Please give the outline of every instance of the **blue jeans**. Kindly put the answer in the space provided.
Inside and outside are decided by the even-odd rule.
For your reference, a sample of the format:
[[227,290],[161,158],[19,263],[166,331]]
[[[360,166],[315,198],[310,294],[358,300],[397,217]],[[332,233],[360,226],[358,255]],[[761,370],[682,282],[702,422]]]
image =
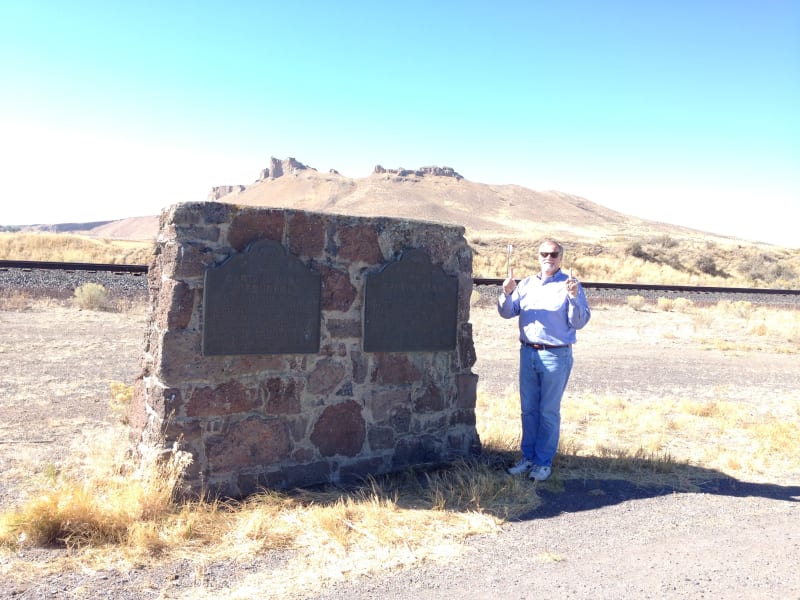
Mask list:
[[521,344],[519,383],[520,391],[522,432],[521,449],[524,457],[541,466],[551,466],[558,444],[560,429],[560,410],[561,400],[573,366],[572,348],[568,346],[546,350],[537,350]]

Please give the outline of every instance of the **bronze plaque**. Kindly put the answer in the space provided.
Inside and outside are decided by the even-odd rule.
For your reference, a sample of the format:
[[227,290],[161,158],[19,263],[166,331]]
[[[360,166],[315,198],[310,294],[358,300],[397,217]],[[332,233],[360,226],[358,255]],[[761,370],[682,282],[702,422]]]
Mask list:
[[433,266],[428,255],[423,250],[411,249],[404,252],[399,261],[386,265],[381,271],[368,275],[366,280],[364,318],[364,351],[373,352],[438,351],[453,350],[456,345],[458,294],[458,277],[448,275],[439,267]]
[[321,291],[321,274],[309,269],[296,257],[287,253],[279,242],[264,240],[251,244],[244,252],[233,256],[220,265],[205,270],[202,349],[204,355],[231,355],[315,353],[319,352]]

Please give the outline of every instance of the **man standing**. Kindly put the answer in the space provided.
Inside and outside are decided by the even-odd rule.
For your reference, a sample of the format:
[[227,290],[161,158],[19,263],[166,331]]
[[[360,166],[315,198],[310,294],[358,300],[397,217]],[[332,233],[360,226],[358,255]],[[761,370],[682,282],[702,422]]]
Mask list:
[[520,475],[528,472],[531,479],[538,481],[547,479],[551,475],[552,461],[557,449],[560,430],[560,403],[573,366],[572,346],[576,341],[576,331],[587,324],[591,315],[584,291],[577,279],[562,273],[563,247],[555,240],[545,240],[539,247],[540,274],[522,279],[517,285],[512,269],[503,284],[503,292],[498,300],[498,312],[504,319],[519,317],[520,349],[519,386],[520,390],[522,437],[521,441],[522,459],[507,471],[511,474]]

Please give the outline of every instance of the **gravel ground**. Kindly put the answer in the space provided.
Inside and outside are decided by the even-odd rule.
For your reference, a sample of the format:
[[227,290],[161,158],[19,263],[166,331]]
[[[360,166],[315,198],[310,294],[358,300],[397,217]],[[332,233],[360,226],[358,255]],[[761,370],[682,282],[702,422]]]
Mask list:
[[[443,566],[431,564],[400,573],[374,576],[338,585],[310,597],[331,600],[393,598],[415,600],[447,598],[495,599],[570,598],[800,598],[800,576],[796,566],[800,556],[800,513],[796,499],[790,501],[785,494],[800,495],[800,486],[779,489],[777,497],[706,494],[668,494],[588,507],[583,510],[559,510],[560,498],[547,498],[543,513],[506,526],[501,535],[468,540],[464,555],[455,563]],[[565,494],[587,494],[579,485]]]
[[104,286],[112,298],[125,299],[135,301],[147,299],[147,277],[143,274],[118,273],[103,271],[64,271],[52,269],[32,269],[0,268],[0,292],[7,294],[17,290],[25,290],[27,294],[62,299],[72,297],[76,288],[86,283],[97,283]]
[[[642,489],[620,481],[567,480],[563,491],[556,493],[530,486],[544,501],[533,513],[505,525],[501,533],[466,539],[462,554],[450,562],[425,562],[407,571],[378,573],[295,593],[280,589],[257,597],[364,600],[374,598],[621,598],[800,598],[800,462],[796,471],[754,480],[710,477],[697,493],[677,493],[669,489]],[[12,476],[57,462],[71,443],[79,443],[78,432],[99,432],[113,421],[105,402],[108,381],[131,381],[137,373],[144,315],[118,315],[53,308],[45,313],[0,312],[0,370],[7,375],[0,382],[3,440],[20,442],[0,445],[0,503],[6,506],[19,497]],[[752,402],[789,390],[800,390],[797,354],[772,352],[724,352],[694,347],[677,338],[657,337],[649,324],[660,314],[610,308],[597,310],[576,347],[576,368],[567,393],[577,395],[590,391],[631,397],[675,393],[701,398],[720,393],[721,385],[730,399]],[[26,547],[19,552],[0,551],[0,598],[209,598],[250,597],[247,582],[291,560],[290,552],[273,552],[234,562],[202,563],[184,559],[131,568],[90,569],[80,565],[48,569],[70,558],[67,550]],[[488,393],[504,393],[516,377],[514,323],[485,318],[474,320],[480,387]],[[43,400],[41,390],[52,390]]]

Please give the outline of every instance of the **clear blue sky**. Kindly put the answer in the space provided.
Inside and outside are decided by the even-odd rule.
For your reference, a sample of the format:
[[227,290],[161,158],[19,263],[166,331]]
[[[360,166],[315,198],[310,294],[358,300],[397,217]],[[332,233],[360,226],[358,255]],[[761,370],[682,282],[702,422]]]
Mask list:
[[475,1],[337,2],[73,1],[11,0],[0,5],[0,225],[98,220],[153,214],[173,202],[203,200],[212,186],[253,182],[270,157],[293,157],[323,172],[333,168],[350,177],[367,177],[377,163],[387,167],[452,166],[469,180],[565,191],[633,215],[800,248],[800,0]]

